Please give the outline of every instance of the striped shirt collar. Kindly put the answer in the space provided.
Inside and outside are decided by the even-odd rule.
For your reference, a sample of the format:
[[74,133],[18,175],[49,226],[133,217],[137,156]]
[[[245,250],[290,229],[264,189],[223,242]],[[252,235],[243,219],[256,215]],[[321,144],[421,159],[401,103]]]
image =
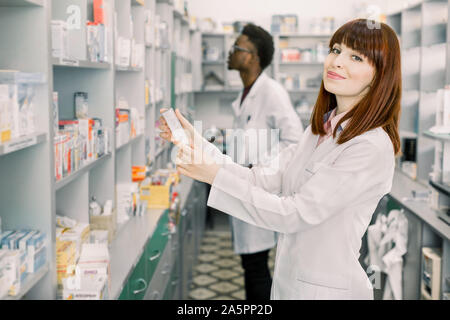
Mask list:
[[[333,132],[337,124],[349,111],[349,110],[342,113],[338,115],[336,115],[337,109],[336,107],[325,114],[323,121],[325,125],[330,119],[331,128],[331,132]],[[337,131],[338,133],[343,130],[350,119],[347,119],[340,125]]]

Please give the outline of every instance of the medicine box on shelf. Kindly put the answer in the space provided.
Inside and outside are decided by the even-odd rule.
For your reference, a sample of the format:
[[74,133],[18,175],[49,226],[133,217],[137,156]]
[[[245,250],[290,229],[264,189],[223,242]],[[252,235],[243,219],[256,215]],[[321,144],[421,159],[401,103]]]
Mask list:
[[91,215],[90,218],[90,229],[93,230],[104,230],[108,231],[108,243],[111,243],[114,238],[115,237],[117,220],[116,215],[116,210],[112,210],[111,214],[109,215],[101,215],[95,216]]
[[164,185],[142,185],[140,189],[140,197],[142,201],[147,201],[147,208],[154,209],[165,209],[169,208],[170,204],[170,198],[172,191],[172,185],[176,182],[176,178],[174,174],[170,174],[167,179]]

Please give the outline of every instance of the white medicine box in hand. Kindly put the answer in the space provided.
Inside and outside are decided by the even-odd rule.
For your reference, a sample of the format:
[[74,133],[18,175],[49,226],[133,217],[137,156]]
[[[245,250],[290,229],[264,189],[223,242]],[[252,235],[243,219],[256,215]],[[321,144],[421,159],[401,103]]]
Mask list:
[[162,115],[166,121],[172,133],[174,140],[178,141],[183,144],[188,144],[189,140],[184,130],[173,109],[170,108],[169,110],[165,111]]

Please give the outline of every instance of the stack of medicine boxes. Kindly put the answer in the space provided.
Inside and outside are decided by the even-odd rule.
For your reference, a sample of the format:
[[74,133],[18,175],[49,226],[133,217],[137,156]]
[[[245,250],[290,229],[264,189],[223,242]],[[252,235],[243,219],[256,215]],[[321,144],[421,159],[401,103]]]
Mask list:
[[29,274],[36,273],[47,261],[46,253],[45,234],[39,231],[29,230],[23,230],[21,231],[6,231],[0,234],[0,299],[7,295],[15,296],[19,294],[21,289]]

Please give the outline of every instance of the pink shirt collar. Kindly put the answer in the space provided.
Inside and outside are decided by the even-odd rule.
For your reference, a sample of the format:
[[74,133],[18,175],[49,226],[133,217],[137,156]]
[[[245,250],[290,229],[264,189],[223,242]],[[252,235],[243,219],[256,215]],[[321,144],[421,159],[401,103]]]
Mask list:
[[[336,128],[337,123],[350,111],[348,110],[336,116],[337,108],[334,108],[329,116],[327,120],[324,124],[325,129],[327,133],[333,133],[335,128]],[[338,131],[343,130],[343,129],[347,123],[348,123],[349,119],[342,123]],[[329,123],[332,126],[328,126]]]
[[[333,110],[328,112],[324,117],[324,128],[326,133],[324,136],[320,136],[317,143],[316,147],[318,146],[324,141],[330,137],[331,137],[338,122],[347,114],[349,110],[338,115],[336,115],[337,109],[338,108],[334,108]],[[347,123],[348,123],[349,119],[344,121],[338,129],[338,132],[343,130],[343,129]]]

